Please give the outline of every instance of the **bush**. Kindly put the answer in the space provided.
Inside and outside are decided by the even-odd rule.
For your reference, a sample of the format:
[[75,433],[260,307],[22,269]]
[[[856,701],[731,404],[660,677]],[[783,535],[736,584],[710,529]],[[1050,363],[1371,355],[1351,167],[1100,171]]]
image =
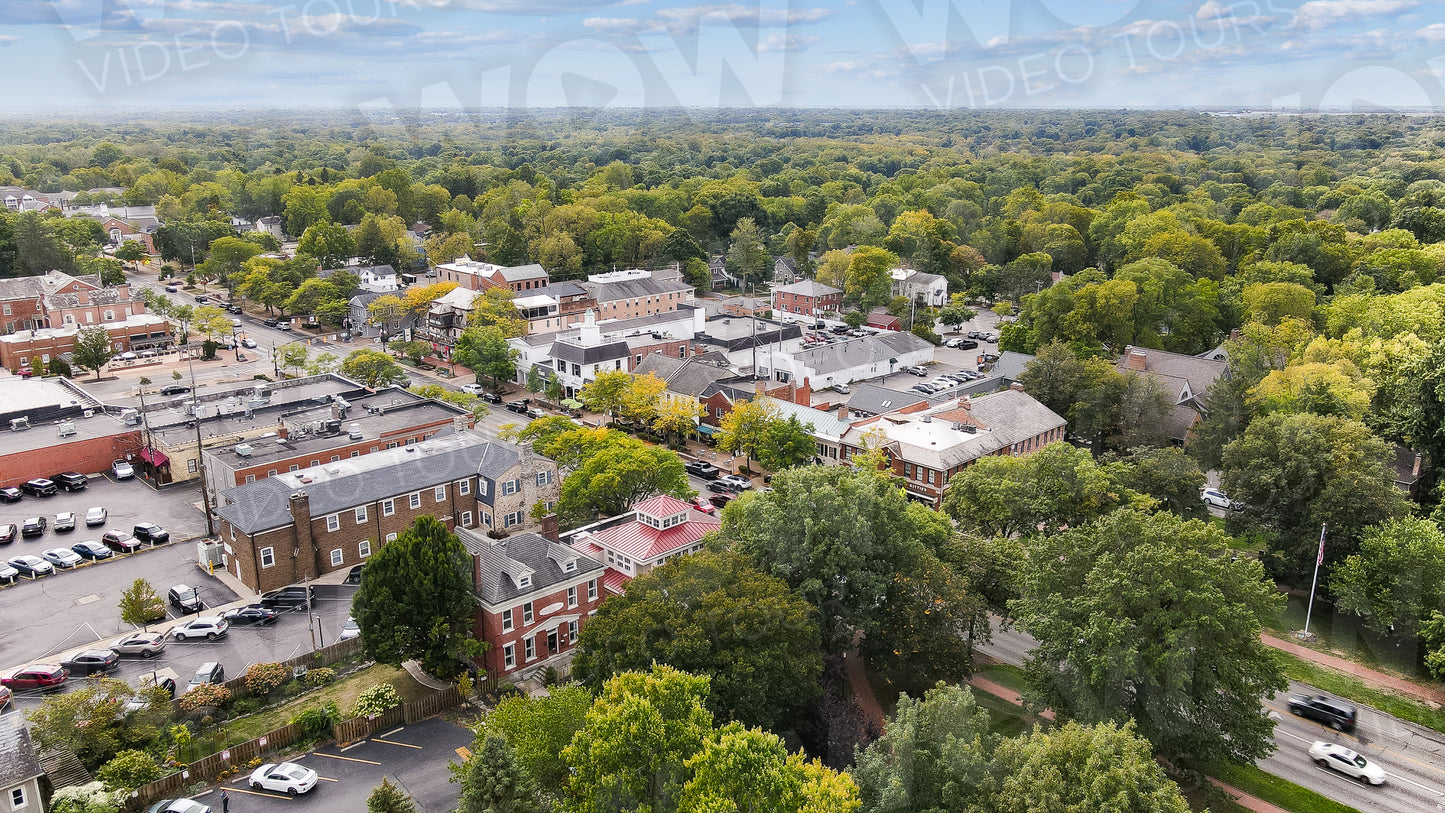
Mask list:
[[353,716],[377,716],[401,703],[402,699],[396,689],[391,684],[383,684],[371,688],[361,693],[353,710]]
[[129,793],[124,790],[107,790],[101,781],[93,781],[85,784],[67,787],[57,791],[51,799],[49,810],[53,813],[118,813]]
[[73,373],[70,365],[63,359],[56,357],[49,364],[49,372],[53,375],[61,375],[67,377],[71,377]]
[[133,790],[161,778],[163,770],[147,752],[132,749],[121,752],[96,771],[96,775],[108,788],[120,790]]
[[323,686],[331,682],[335,679],[336,674],[334,669],[327,667],[318,667],[307,671],[300,680],[309,688],[313,688]]
[[281,686],[290,676],[289,670],[282,663],[257,663],[250,666],[245,674],[246,688],[254,695],[267,696]]
[[192,713],[198,712],[209,708],[219,708],[231,700],[231,691],[222,685],[216,684],[201,684],[188,691],[179,699],[178,704],[182,710]]
[[258,696],[244,696],[233,699],[230,706],[231,712],[238,715],[250,714],[263,708],[266,704],[265,698]]
[[305,710],[292,719],[291,723],[300,726],[309,738],[325,735],[341,719],[340,711],[335,701],[329,701],[322,706]]

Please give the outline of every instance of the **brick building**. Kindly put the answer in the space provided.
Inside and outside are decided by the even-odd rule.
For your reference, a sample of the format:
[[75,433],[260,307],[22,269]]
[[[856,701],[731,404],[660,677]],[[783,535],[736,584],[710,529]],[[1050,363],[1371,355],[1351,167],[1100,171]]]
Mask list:
[[491,441],[467,431],[295,472],[285,472],[222,492],[216,513],[229,571],[251,589],[262,592],[357,565],[423,515],[436,517],[450,529],[469,528],[482,532],[515,533],[536,525],[529,511],[539,504],[549,511],[559,496],[560,485],[555,462],[533,455],[529,449]]
[[497,540],[463,529],[457,534],[472,555],[477,603],[474,636],[490,645],[482,660],[488,676],[495,677],[544,668],[550,660],[572,648],[588,618],[594,613],[604,597],[601,583],[605,570],[602,564],[557,541],[529,532]]
[[[57,327],[18,331],[0,336],[0,364],[13,371],[29,368],[37,357],[47,365],[51,359],[58,357],[69,359],[74,350],[78,334],[85,326],[69,323]],[[131,351],[138,352],[167,350],[172,346],[171,324],[162,317],[147,313],[132,315],[120,321],[107,322],[99,325],[109,333],[113,350],[117,353]]]
[[803,280],[792,284],[775,287],[773,291],[772,308],[774,317],[780,321],[802,321],[811,322],[822,317],[824,313],[840,311],[843,303],[843,291],[820,283],[814,280]]
[[138,425],[126,422],[74,383],[62,378],[28,378],[6,376],[0,379],[0,458],[5,462],[0,468],[0,487],[15,486],[33,477],[48,477],[64,470],[92,474],[108,470],[114,460],[128,458],[141,449],[141,433]]
[[482,261],[474,260],[465,255],[453,262],[436,265],[437,282],[456,282],[460,288],[482,293],[491,288],[503,287],[517,293],[545,288],[550,282],[548,273],[538,264],[512,267],[502,266]]
[[593,297],[598,320],[627,319],[674,311],[681,305],[691,305],[694,300],[694,289],[690,285],[673,279],[659,280],[650,272],[636,269],[592,275],[579,284]]

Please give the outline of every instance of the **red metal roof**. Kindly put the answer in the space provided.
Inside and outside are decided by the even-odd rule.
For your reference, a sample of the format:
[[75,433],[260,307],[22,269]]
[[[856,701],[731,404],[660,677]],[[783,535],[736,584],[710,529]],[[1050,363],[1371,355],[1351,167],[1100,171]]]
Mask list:
[[609,568],[602,578],[603,586],[610,592],[617,594],[623,594],[626,583],[631,580],[629,576]]
[[[688,513],[686,522],[665,530],[654,529],[638,520],[594,533],[593,537],[597,543],[640,562],[646,562],[690,546],[710,532],[717,530],[720,526],[719,520],[689,507],[684,502],[668,497]],[[678,512],[672,510],[666,516]]]
[[687,511],[691,508],[690,503],[668,495],[660,495],[648,499],[633,506],[635,511],[657,517],[664,517]]

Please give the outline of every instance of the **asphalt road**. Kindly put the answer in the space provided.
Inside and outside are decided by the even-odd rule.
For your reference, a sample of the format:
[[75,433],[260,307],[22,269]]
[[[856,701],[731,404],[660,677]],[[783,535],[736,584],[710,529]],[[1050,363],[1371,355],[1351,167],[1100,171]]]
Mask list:
[[[1266,700],[1265,707],[1276,720],[1275,734],[1276,752],[1257,764],[1262,769],[1366,813],[1415,813],[1445,809],[1445,736],[1359,704],[1357,730],[1352,734],[1339,733],[1289,713],[1285,695]],[[1365,787],[1337,772],[1317,767],[1307,753],[1312,741],[1342,742],[1381,766],[1389,776],[1385,786]],[[1035,642],[1023,632],[1002,629],[995,618],[992,643],[980,647],[980,651],[1008,664],[1021,665]],[[1290,683],[1289,693],[1318,694],[1323,692],[1304,684]]]
[[[449,762],[462,762],[458,749],[469,748],[474,737],[470,731],[435,718],[383,732],[343,750],[332,744],[291,760],[317,771],[320,781],[312,791],[295,799],[276,793],[251,790],[243,773],[227,785],[232,813],[303,812],[364,811],[369,794],[385,777],[411,795],[419,813],[444,813],[455,808],[461,788],[450,781]],[[220,813],[221,807],[216,788],[194,798]]]

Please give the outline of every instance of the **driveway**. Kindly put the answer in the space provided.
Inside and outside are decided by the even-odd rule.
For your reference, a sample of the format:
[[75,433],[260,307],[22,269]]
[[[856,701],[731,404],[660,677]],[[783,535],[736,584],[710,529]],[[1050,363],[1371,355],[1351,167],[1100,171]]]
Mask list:
[[[366,799],[385,777],[411,796],[419,813],[444,813],[455,809],[461,788],[450,780],[449,762],[461,762],[474,737],[471,731],[435,718],[385,731],[342,750],[333,744],[292,760],[315,770],[322,779],[314,790],[294,800],[282,794],[250,790],[245,773],[226,785],[233,813],[265,813],[272,810],[292,813],[366,810]],[[213,789],[195,798],[220,813],[219,793]]]

